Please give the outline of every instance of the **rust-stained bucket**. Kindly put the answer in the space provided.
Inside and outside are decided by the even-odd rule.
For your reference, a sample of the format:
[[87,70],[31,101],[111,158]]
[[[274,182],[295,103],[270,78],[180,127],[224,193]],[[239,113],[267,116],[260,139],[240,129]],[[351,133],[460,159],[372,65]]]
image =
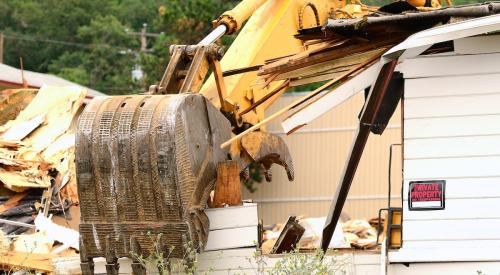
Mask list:
[[226,159],[228,152],[220,149],[220,144],[230,138],[230,122],[200,94],[179,94],[175,95],[146,95],[97,97],[86,107],[79,120],[76,141],[76,163],[81,213],[80,231],[81,235],[82,254],[87,258],[113,255],[117,257],[130,257],[130,250],[145,256],[153,252],[157,236],[161,234],[160,247],[176,247],[171,254],[175,257],[183,257],[185,244],[191,241],[195,247],[204,247],[208,233],[208,220],[203,210],[215,180],[217,163]]

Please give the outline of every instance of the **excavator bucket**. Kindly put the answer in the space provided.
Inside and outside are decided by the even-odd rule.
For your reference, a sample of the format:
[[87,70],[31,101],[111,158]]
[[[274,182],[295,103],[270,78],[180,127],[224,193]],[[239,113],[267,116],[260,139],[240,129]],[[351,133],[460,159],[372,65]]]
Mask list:
[[115,260],[120,257],[131,257],[131,252],[146,256],[159,247],[166,254],[173,247],[170,257],[182,258],[187,245],[191,244],[195,249],[203,247],[207,240],[209,221],[203,210],[216,179],[216,164],[228,158],[228,151],[221,149],[220,144],[231,137],[231,127],[229,122],[203,95],[188,93],[172,95],[144,95],[101,97],[95,98],[86,108],[79,119],[76,142],[76,163],[81,210],[81,251],[82,269],[84,273],[93,273],[92,257],[106,257],[108,273],[115,274],[119,268]]

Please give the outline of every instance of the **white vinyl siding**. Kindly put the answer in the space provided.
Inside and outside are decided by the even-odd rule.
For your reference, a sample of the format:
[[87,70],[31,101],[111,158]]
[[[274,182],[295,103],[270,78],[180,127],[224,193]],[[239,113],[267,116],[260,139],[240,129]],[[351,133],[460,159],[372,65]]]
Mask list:
[[[403,248],[389,253],[390,262],[429,262],[491,260],[500,260],[500,217],[500,53],[486,54],[451,54],[431,56],[423,56],[404,61],[400,67],[405,78],[404,123],[403,228]],[[445,195],[445,210],[410,211],[408,207],[408,196],[409,182],[416,180],[446,180]],[[467,43],[469,47],[474,45],[469,37]]]

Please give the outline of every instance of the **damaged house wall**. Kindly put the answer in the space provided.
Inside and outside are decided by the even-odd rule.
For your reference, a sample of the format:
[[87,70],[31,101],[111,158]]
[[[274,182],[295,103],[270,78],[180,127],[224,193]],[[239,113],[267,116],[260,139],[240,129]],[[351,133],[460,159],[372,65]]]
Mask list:
[[[259,203],[259,213],[265,224],[271,224],[285,221],[289,215],[312,217],[325,216],[334,193],[337,187],[339,178],[358,123],[357,117],[364,103],[364,93],[358,93],[350,99],[303,128],[291,135],[284,135],[279,121],[272,123],[267,127],[267,131],[281,134],[288,146],[295,165],[295,178],[294,182],[289,182],[283,170],[276,167],[272,167],[273,179],[270,183],[265,182],[256,185],[257,190],[254,194],[243,189],[243,198],[250,198]],[[353,218],[371,218],[376,216],[378,209],[387,206],[389,145],[401,142],[401,120],[399,106],[382,136],[374,135],[369,139],[365,152],[347,200],[344,212]],[[395,146],[393,150],[392,169],[392,198],[391,206],[400,206],[401,180],[401,157],[401,146]],[[283,95],[269,110],[271,114],[301,97],[304,93],[292,93]]]

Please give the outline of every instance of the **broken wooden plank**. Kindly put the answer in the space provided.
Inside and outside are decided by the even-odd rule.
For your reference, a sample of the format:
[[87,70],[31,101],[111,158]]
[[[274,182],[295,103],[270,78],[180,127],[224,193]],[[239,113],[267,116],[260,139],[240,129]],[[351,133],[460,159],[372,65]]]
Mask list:
[[3,126],[0,126],[0,132],[4,132],[8,130],[23,124],[35,117],[46,113],[46,123],[43,124],[43,127],[39,127],[23,140],[27,146],[21,146],[18,150],[18,158],[33,160],[37,160],[40,153],[48,147],[59,137],[68,131],[75,116],[82,104],[86,94],[86,90],[76,87],[56,87],[44,86],[39,91],[35,97],[27,107],[19,114],[15,120],[10,121]]
[[34,229],[35,227],[34,225],[26,223],[15,221],[8,220],[6,219],[1,219],[0,217],[0,224],[7,224],[21,227],[32,228]]
[[271,254],[279,254],[293,251],[296,247],[297,244],[301,238],[305,231],[304,227],[301,226],[295,216],[290,216],[287,221],[285,225],[271,251]]
[[12,141],[0,139],[0,147],[5,147],[11,149],[16,149],[20,147],[21,145],[22,144],[18,141]]
[[6,188],[16,192],[20,192],[24,191],[29,188],[47,188],[51,185],[50,181],[50,177],[47,175],[40,175],[39,170],[25,170],[20,172],[18,171],[6,171],[0,168],[0,182],[2,182]]
[[49,254],[41,254],[24,252],[8,251],[0,251],[0,266],[7,270],[19,270],[17,269],[33,270],[43,272],[52,272],[54,269],[52,263],[52,256]]
[[265,65],[259,70],[258,75],[266,75],[276,73],[280,73],[280,74],[319,63],[344,57],[345,56],[377,49],[395,44],[401,41],[405,38],[405,35],[395,35],[388,38],[374,40],[367,43],[349,44],[343,47],[337,48],[331,51],[323,51],[313,55],[303,58],[291,59],[287,62],[283,64],[276,64],[272,63]]
[[336,69],[344,70],[344,71],[349,69],[349,67],[360,64],[372,56],[376,55],[383,51],[387,50],[387,47],[381,48],[369,51],[353,54],[347,56],[332,60],[297,69],[292,71],[280,74],[275,80],[292,79],[307,76],[315,76],[324,72],[335,71],[339,71]]
[[340,82],[342,82],[353,75],[358,73],[366,68],[365,67],[369,64],[373,63],[380,56],[375,56],[364,62],[347,72],[341,75],[336,78],[331,80],[324,84],[305,96],[300,98],[273,114],[267,117],[261,121],[239,134],[231,138],[227,141],[221,144],[220,148],[224,148],[230,145],[235,141],[240,140],[244,136],[264,126],[273,120],[280,117],[292,109],[302,104],[310,99],[315,97],[322,93],[327,89]]
[[26,198],[27,194],[25,191],[24,193],[20,193],[16,194],[9,199],[4,203],[0,205],[0,214],[1,214],[7,210],[17,205],[18,205],[19,201],[21,201],[25,196]]
[[10,89],[1,91],[1,95],[3,96],[0,100],[0,109],[2,113],[0,117],[0,125],[4,124],[11,120],[15,119],[20,112],[29,104],[39,89]]
[[212,203],[211,202],[212,207],[223,207],[227,205],[231,206],[242,205],[241,194],[241,189],[239,171],[238,163],[235,161],[226,161],[218,164],[217,171],[217,180],[216,180],[214,196]]
[[45,122],[46,116],[45,114],[40,114],[22,123],[15,125],[8,129],[4,133],[1,137],[3,140],[10,141],[20,141],[31,133],[37,128]]

